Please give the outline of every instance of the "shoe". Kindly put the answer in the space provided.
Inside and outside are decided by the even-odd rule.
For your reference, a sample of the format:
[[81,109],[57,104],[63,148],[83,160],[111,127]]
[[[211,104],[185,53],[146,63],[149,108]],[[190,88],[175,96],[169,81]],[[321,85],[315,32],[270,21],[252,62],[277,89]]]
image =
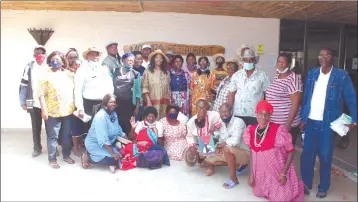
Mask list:
[[236,172],[236,176],[238,176],[244,171],[247,169],[248,165],[242,165]]
[[318,191],[316,195],[316,197],[321,199],[326,197],[327,196],[327,192],[322,191]]
[[32,152],[32,157],[36,157],[40,155],[41,153],[41,151],[35,150]]

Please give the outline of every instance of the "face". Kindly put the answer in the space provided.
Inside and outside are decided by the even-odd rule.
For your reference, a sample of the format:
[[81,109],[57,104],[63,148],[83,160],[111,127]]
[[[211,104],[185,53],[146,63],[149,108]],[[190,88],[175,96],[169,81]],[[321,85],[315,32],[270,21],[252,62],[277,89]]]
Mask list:
[[96,62],[99,61],[99,52],[92,51],[87,54],[87,59],[90,61]]
[[134,62],[135,66],[141,66],[143,61],[143,59],[142,55],[138,54],[135,56],[135,61]]
[[134,64],[134,58],[133,57],[129,57],[125,59],[124,62],[127,67],[132,68]]
[[195,58],[191,56],[187,58],[187,62],[186,60],[188,66],[193,66],[195,63]]
[[74,63],[78,58],[77,54],[74,52],[70,52],[67,57],[68,63],[71,65],[75,64]]
[[110,98],[110,100],[108,102],[107,106],[107,110],[112,111],[114,111],[116,107],[116,99],[114,98]]
[[208,63],[205,59],[201,59],[199,62],[199,65],[201,69],[204,69],[208,67]]
[[257,120],[260,126],[266,126],[267,124],[270,120],[271,115],[269,114],[270,113],[264,110],[263,110],[255,115],[257,115]]
[[57,70],[61,68],[59,67],[63,67],[64,64],[60,56],[58,55],[53,55],[50,60],[50,65],[52,69],[53,70]]
[[108,46],[107,49],[108,54],[112,55],[116,55],[118,52],[117,45],[115,44],[111,44],[113,45]]
[[241,51],[241,56],[243,56],[245,51],[250,48],[243,48]]
[[39,65],[42,65],[45,60],[46,56],[45,51],[44,53],[43,49],[36,49],[35,51],[34,49],[34,54],[33,56],[35,57],[36,61]]
[[176,58],[174,61],[174,68],[179,70],[180,69],[182,68],[183,63],[181,59],[180,58]]
[[216,60],[216,64],[223,64],[225,61],[225,59],[221,57],[217,57]]
[[168,114],[177,114],[177,111],[173,108],[169,110]]
[[330,52],[326,50],[321,50],[323,51],[320,51],[319,57],[318,55],[319,61],[321,66],[324,67],[332,66],[333,61],[333,57]]
[[255,58],[253,57],[251,58],[243,58],[243,61],[246,63],[254,63],[255,62]]
[[168,63],[171,64],[172,63],[173,55],[168,54],[166,55],[168,58]]
[[231,117],[231,110],[230,110],[224,105],[220,107],[219,112],[221,119],[226,119],[230,117]]
[[156,54],[154,60],[156,66],[158,66],[162,65],[163,61],[163,56],[159,54]]
[[199,119],[204,118],[207,114],[207,108],[208,108],[206,103],[202,101],[198,103],[197,104],[196,108],[197,108],[198,117]]
[[289,65],[287,61],[287,58],[282,56],[280,56],[279,58],[278,56],[277,63],[277,67],[279,70],[283,70],[287,68]]
[[145,118],[147,122],[151,124],[155,122],[156,118],[154,114],[150,113],[151,114],[148,114],[146,118]]
[[237,66],[236,68],[234,64],[230,62],[229,64],[228,62],[227,68],[227,72],[230,78],[238,69]]
[[144,58],[148,58],[149,54],[151,53],[151,49],[149,48],[143,48],[145,49],[141,49],[143,50],[141,51]]

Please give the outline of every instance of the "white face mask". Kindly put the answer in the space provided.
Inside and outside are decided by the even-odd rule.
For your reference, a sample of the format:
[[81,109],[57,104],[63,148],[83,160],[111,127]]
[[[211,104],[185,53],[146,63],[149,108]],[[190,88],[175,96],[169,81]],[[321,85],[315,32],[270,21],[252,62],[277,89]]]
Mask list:
[[252,68],[253,70],[255,66],[254,63],[244,63],[243,68],[248,71],[252,70]]
[[289,69],[288,67],[283,70],[282,71],[277,68],[277,72],[280,74],[286,73]]
[[155,123],[157,122],[150,123],[144,120],[145,124],[145,127],[150,128],[154,128],[155,127]]

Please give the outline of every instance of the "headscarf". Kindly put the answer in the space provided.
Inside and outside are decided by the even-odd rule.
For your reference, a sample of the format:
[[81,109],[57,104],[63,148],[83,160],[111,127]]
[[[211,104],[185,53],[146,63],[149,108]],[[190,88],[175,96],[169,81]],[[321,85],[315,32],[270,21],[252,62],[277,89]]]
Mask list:
[[273,112],[273,106],[265,100],[260,100],[262,101],[259,101],[256,107],[256,113],[258,113],[264,110],[268,112],[271,116]]
[[135,55],[132,53],[125,53],[122,57],[122,59],[123,63],[125,59],[130,58],[135,58]]

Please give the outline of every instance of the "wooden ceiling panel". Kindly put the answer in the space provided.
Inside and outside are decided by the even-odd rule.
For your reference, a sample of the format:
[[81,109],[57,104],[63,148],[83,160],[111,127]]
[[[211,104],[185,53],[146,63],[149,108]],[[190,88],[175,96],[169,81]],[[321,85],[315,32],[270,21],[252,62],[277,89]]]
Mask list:
[[191,1],[142,1],[139,0],[135,1],[1,1],[1,9],[26,10],[53,10],[76,11],[105,11],[128,12],[143,12],[147,11],[154,12],[169,12],[197,14],[218,15],[249,17],[291,19],[317,21],[333,22],[351,24],[357,24],[357,1],[270,1],[209,1],[205,2],[201,1],[197,2]]

